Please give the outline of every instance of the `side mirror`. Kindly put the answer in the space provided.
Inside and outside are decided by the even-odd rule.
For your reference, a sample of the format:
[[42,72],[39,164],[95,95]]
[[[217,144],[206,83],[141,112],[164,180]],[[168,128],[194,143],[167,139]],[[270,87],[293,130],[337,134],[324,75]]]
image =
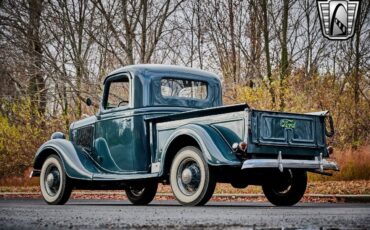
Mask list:
[[89,98],[87,98],[85,104],[86,102],[87,106],[91,106],[92,104],[92,100]]

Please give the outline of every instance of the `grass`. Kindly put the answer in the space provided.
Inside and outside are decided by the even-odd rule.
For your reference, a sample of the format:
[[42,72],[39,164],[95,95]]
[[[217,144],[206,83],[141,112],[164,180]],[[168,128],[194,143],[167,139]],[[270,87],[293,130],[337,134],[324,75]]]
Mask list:
[[333,155],[329,158],[336,161],[340,167],[340,172],[334,172],[333,176],[329,177],[327,176],[323,176],[316,174],[310,174],[309,178],[311,182],[312,181],[340,181],[363,180],[370,180],[370,145],[366,145],[361,147],[357,149],[350,149],[335,151]]

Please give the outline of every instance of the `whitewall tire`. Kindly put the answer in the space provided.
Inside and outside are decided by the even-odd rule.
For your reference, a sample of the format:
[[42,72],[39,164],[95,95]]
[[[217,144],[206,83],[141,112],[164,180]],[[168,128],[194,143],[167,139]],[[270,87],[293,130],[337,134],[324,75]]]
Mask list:
[[173,193],[178,201],[182,204],[192,206],[199,205],[203,205],[209,201],[213,194],[216,184],[215,175],[211,172],[211,168],[204,159],[202,152],[197,148],[192,146],[188,146],[181,149],[175,156],[171,166],[170,175],[170,182]]
[[71,194],[72,190],[72,185],[69,179],[66,174],[60,158],[56,155],[53,154],[48,157],[43,164],[41,171],[40,180],[40,186],[42,195],[45,201],[49,204],[56,205],[60,205],[65,204],[68,200]]

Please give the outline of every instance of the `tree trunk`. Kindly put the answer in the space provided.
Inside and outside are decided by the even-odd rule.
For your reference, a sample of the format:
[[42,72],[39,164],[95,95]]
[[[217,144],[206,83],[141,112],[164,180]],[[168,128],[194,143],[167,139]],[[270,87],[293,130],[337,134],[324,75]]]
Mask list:
[[197,9],[196,11],[197,15],[197,46],[199,61],[199,68],[202,69],[203,69],[203,55],[201,51],[202,46],[203,42],[202,28],[201,21],[201,1],[197,1],[196,5]]
[[77,111],[76,114],[77,117],[80,118],[82,114],[81,96],[81,84],[82,72],[80,64],[79,64],[75,67],[77,67],[76,76],[76,110]]
[[63,98],[63,115],[65,122],[65,127],[67,131],[68,129],[70,124],[69,123],[69,115],[68,117],[69,106],[68,102],[67,93],[66,85],[63,83],[62,82]]
[[288,75],[289,64],[288,57],[287,36],[288,25],[289,7],[289,0],[283,0],[283,9],[282,18],[281,45],[281,49],[280,78],[280,111],[283,111],[285,108],[285,82]]
[[46,107],[46,93],[45,82],[41,71],[42,67],[42,43],[40,37],[40,23],[42,8],[43,0],[28,0],[29,6],[28,12],[29,14],[28,38],[28,42],[30,53],[29,55],[30,59],[30,70],[29,91],[31,103],[33,114],[34,119],[35,115],[36,110],[41,116],[45,113]]
[[355,147],[358,145],[359,137],[359,120],[360,116],[359,112],[360,94],[360,88],[359,84],[360,78],[359,74],[360,56],[360,52],[359,48],[360,42],[361,32],[358,28],[355,34],[356,38],[355,45],[355,52],[356,58],[355,56],[354,76],[354,102],[355,116],[353,120],[353,147]]
[[259,0],[254,0],[250,1],[251,6],[249,12],[250,21],[248,25],[250,36],[250,52],[251,56],[250,61],[250,66],[247,77],[249,78],[249,84],[253,86],[253,81],[258,78],[261,77],[261,71],[260,67],[261,59],[260,61],[261,55],[262,42],[261,39],[261,21],[258,19],[259,15],[258,16],[260,8],[257,5]]
[[273,80],[272,79],[271,61],[270,58],[269,38],[268,18],[267,1],[269,0],[262,0],[261,3],[262,12],[263,16],[263,28],[264,44],[264,48],[266,61],[267,75],[270,96],[271,96],[272,108],[275,108],[276,103],[275,96],[275,91],[272,85]]
[[237,63],[236,53],[235,36],[234,19],[233,0],[229,0],[228,2],[229,12],[229,22],[230,30],[231,48],[232,56],[231,58],[232,74],[234,86],[238,81],[237,72]]
[[141,39],[141,45],[140,62],[142,63],[146,63],[146,48],[147,38],[146,40],[147,34],[147,21],[148,7],[148,3],[146,0],[142,0],[141,2],[143,10],[142,11],[142,27],[141,32],[142,30]]
[[123,17],[125,29],[126,34],[125,32],[126,47],[124,47],[122,48],[126,51],[128,62],[127,64],[134,64],[134,53],[133,49],[134,37],[135,36],[133,31],[132,30],[131,25],[129,22],[128,8],[128,4],[127,0],[125,0],[121,3],[123,4],[122,9],[123,7]]

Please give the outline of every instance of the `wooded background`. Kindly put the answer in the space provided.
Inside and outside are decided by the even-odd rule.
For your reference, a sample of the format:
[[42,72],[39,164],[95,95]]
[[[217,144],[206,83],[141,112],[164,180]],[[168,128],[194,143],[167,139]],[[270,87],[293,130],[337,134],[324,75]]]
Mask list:
[[102,90],[102,81],[109,72],[121,66],[140,63],[160,63],[180,65],[208,70],[220,75],[223,82],[224,103],[228,104],[246,102],[254,108],[296,112],[308,112],[320,110],[330,110],[335,122],[336,136],[328,141],[338,148],[355,149],[368,146],[370,121],[370,1],[362,1],[354,36],[347,41],[330,41],[322,36],[316,2],[312,0],[187,0],[164,1],[160,0],[114,0],[110,1],[84,0],[0,0],[0,178],[10,175],[21,175],[31,164],[35,150],[57,130],[67,132],[70,122],[98,112],[96,107],[88,107],[83,103],[87,97],[91,97],[97,106]]

